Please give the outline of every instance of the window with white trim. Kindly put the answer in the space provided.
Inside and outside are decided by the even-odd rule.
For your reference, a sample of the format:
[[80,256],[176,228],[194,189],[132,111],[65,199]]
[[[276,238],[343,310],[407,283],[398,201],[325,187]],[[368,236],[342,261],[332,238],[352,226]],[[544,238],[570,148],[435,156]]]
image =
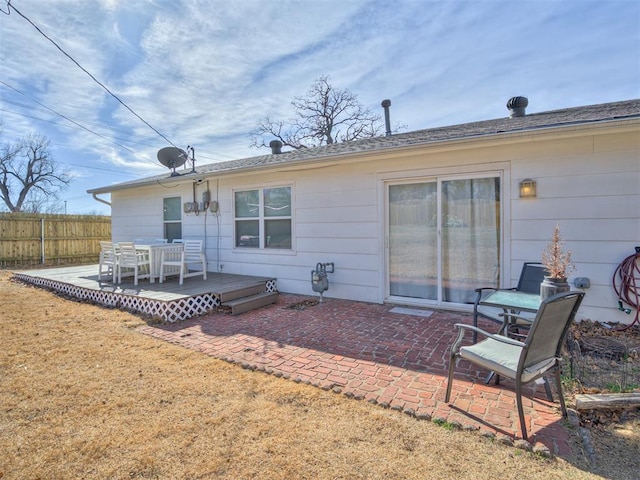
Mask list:
[[291,187],[271,187],[234,192],[235,239],[235,246],[239,248],[282,249],[292,249],[292,226]]

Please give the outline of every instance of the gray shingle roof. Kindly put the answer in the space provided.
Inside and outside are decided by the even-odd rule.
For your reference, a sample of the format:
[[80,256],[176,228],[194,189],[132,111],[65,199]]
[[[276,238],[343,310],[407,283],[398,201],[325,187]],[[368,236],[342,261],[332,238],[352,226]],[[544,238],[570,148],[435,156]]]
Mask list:
[[[530,114],[521,117],[496,119],[436,128],[427,129],[381,137],[370,138],[353,141],[291,151],[276,155],[270,154],[198,166],[197,175],[211,175],[235,172],[248,169],[265,168],[269,166],[311,161],[343,156],[412,146],[499,135],[549,128],[628,119],[640,118],[640,99],[564,109]],[[156,183],[160,180],[170,181],[169,174],[165,174],[89,190],[88,193],[103,193]],[[171,177],[177,181],[182,177]]]

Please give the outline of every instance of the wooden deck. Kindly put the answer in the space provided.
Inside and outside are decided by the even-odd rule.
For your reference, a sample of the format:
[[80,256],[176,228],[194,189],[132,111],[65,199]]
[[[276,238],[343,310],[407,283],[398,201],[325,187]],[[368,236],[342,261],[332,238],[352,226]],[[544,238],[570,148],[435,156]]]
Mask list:
[[193,317],[219,307],[224,299],[238,298],[233,292],[242,292],[251,289],[261,289],[265,292],[276,292],[276,278],[208,272],[206,281],[200,277],[185,278],[183,285],[179,285],[177,277],[170,277],[162,283],[151,283],[147,280],[140,280],[136,287],[131,277],[124,279],[122,284],[114,284],[103,275],[102,282],[98,280],[98,264],[69,267],[19,271],[14,272],[14,278],[34,285],[52,289],[80,299],[90,300],[102,305],[122,308],[153,316],[158,316],[164,321],[172,322]]

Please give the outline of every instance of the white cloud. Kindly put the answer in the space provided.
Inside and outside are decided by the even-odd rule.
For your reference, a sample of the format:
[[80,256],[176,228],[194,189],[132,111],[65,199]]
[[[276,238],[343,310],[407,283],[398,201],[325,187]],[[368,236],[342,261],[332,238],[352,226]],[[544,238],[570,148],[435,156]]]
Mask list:
[[[11,2],[140,116],[182,149],[193,144],[200,161],[225,160],[264,153],[249,149],[249,132],[262,117],[289,118],[291,99],[304,94],[319,75],[329,75],[337,88],[348,88],[375,112],[383,98],[392,99],[391,121],[405,123],[412,129],[506,116],[505,102],[511,95],[529,95],[531,112],[640,97],[640,66],[631,60],[640,56],[640,5],[625,1],[542,2],[525,0],[517,2],[438,1],[248,0],[152,0],[144,1],[98,0],[78,2],[74,0],[15,0]],[[156,151],[168,143],[116,101],[14,11],[10,16],[0,15],[0,79],[28,95],[24,98],[0,84],[1,108],[19,113],[0,112],[6,136],[33,130],[49,136],[63,158],[80,159],[82,165],[155,175]],[[39,101],[106,137],[97,137],[39,109],[29,98]],[[78,191],[128,179],[113,174],[74,181]],[[44,118],[49,122],[34,120],[32,116]]]

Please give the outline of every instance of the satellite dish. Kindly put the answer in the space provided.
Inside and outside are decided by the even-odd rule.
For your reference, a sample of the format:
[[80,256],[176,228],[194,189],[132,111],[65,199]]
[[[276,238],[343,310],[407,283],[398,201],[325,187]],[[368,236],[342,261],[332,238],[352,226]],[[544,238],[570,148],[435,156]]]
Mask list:
[[176,176],[180,175],[174,170],[178,167],[181,166],[186,162],[188,158],[187,153],[183,150],[179,148],[175,147],[167,147],[160,149],[157,153],[157,157],[161,164],[168,168],[173,169],[171,176]]

